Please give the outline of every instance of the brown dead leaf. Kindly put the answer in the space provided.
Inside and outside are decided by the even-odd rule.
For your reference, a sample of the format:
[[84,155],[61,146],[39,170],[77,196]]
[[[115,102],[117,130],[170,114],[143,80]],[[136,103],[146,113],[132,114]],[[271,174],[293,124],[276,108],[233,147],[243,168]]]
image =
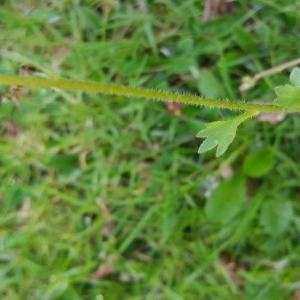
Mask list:
[[202,15],[201,22],[204,23],[217,16],[221,15],[230,14],[232,13],[233,5],[232,0],[205,0],[204,3],[204,10]]
[[14,102],[15,105],[17,101],[18,101],[18,99],[31,96],[32,95],[31,90],[27,87],[15,86],[11,86],[10,89],[10,97],[9,95],[10,100]]
[[3,134],[4,137],[9,138],[13,138],[18,136],[22,132],[20,128],[12,119],[8,119],[6,122],[5,127]]
[[57,48],[56,47],[55,54],[54,56],[53,54],[53,58],[51,62],[51,67],[53,70],[57,70],[59,69],[61,64],[64,62],[67,57],[69,52],[69,48],[65,46],[61,46]]
[[229,276],[234,284],[239,288],[241,288],[243,284],[242,280],[237,273],[239,269],[244,268],[246,267],[236,260],[232,259],[232,258],[225,254],[223,254],[220,258],[220,262],[222,266]]
[[36,72],[39,70],[35,67],[37,66],[30,65],[28,64],[24,64],[20,66],[19,71],[19,75],[22,76],[32,76],[32,73]]
[[19,99],[20,97],[24,96],[23,94],[24,88],[20,86],[12,86],[10,89],[11,93],[17,98]]
[[165,102],[165,106],[167,111],[169,114],[173,114],[177,116],[179,116],[181,113],[181,109],[182,105],[181,103],[171,102]]
[[90,275],[90,278],[94,280],[97,280],[106,277],[114,272],[114,268],[115,256],[116,255],[113,254],[109,255],[106,261],[98,267],[98,269]]
[[293,300],[299,300],[300,298],[300,290],[297,290],[293,291],[293,292],[291,296],[292,297],[288,299]]
[[89,149],[85,149],[81,151],[79,155],[79,157],[80,167],[82,168],[86,167],[87,163],[86,164],[86,159],[87,155],[92,151]]

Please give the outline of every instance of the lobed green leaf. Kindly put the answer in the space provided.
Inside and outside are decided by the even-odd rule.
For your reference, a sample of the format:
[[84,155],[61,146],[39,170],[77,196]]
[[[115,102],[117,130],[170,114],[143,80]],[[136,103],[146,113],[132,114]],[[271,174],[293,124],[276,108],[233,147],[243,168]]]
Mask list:
[[300,108],[300,68],[294,68],[291,73],[290,76],[290,80],[291,84],[287,84],[283,86],[279,86],[275,88],[275,93],[276,93],[278,97],[274,100],[274,104],[283,107],[285,111],[293,110],[299,108]]
[[300,108],[300,88],[288,84],[284,86],[275,87],[275,93],[276,93],[278,97],[274,100],[274,104],[281,106],[287,111],[292,110],[296,108]]
[[197,153],[203,153],[212,149],[217,146],[216,157],[221,156],[227,150],[229,146],[232,142],[236,134],[237,128],[242,122],[248,118],[255,116],[258,113],[254,112],[247,112],[233,119],[228,120],[224,121],[218,121],[206,124],[206,128],[200,131],[197,135],[197,137],[206,138],[206,139],[201,145]]
[[233,120],[229,120],[225,121],[219,121],[206,124],[206,128],[200,131],[197,135],[197,137],[207,138],[201,145],[198,152],[203,153],[212,149],[217,146],[216,156],[218,157],[222,155],[227,150],[229,146],[232,142],[236,134],[236,131],[239,124]]

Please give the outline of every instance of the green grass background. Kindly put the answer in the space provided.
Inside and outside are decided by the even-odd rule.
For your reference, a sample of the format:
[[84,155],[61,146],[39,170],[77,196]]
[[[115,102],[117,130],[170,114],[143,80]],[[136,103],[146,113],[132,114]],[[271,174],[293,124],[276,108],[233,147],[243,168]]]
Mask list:
[[[299,157],[300,121],[297,115],[287,116],[283,122],[273,125],[255,120],[248,121],[238,130],[238,136],[224,156],[215,159],[213,151],[203,155],[196,154],[201,140],[194,138],[204,123],[232,116],[232,112],[206,108],[182,107],[179,115],[169,113],[163,103],[75,92],[44,89],[22,90],[17,105],[10,102],[12,90],[1,85],[0,129],[0,298],[4,300],[19,299],[117,299],[177,300],[190,299],[248,299],[263,300],[300,299],[300,222]],[[219,17],[204,24],[200,23],[203,0],[118,1],[100,0],[2,1],[0,8],[0,73],[29,76],[52,76],[155,88],[223,98],[271,101],[275,96],[273,88],[288,81],[288,70],[262,80],[252,89],[241,95],[238,88],[244,76],[249,76],[299,57],[300,41],[299,1],[281,0],[235,1],[233,14]],[[259,149],[271,149],[274,157],[271,171],[256,179],[243,175],[247,181],[247,196],[236,216],[227,222],[210,220],[205,213],[205,206],[214,187],[225,179],[221,175],[230,168],[236,175],[241,169],[248,154]],[[12,119],[21,130],[17,135],[8,134],[8,126]],[[109,270],[107,276],[94,276],[100,266]],[[26,71],[24,66],[36,67],[33,72]]]

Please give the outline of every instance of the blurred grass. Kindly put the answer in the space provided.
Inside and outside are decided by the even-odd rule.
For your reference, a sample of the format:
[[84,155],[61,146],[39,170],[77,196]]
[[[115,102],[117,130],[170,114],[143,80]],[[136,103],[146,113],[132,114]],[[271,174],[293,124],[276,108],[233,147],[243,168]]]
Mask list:
[[[230,115],[227,111],[182,107],[179,114],[169,113],[163,104],[91,94],[45,90],[21,90],[22,97],[16,96],[19,108],[10,101],[13,91],[1,86],[0,189],[0,299],[231,299],[298,299],[300,294],[299,262],[299,140],[300,124],[297,116],[289,116],[276,126],[251,120],[239,130],[238,137],[223,158],[215,159],[212,153],[199,156],[196,150],[200,142],[194,137],[203,124]],[[202,4],[198,1],[26,1],[0,1],[0,73],[36,76],[55,76],[156,88],[221,97],[272,100],[274,96],[273,88],[287,80],[288,71],[259,81],[255,88],[242,95],[238,89],[242,78],[299,57],[299,3],[289,1],[234,1],[234,13],[201,24]],[[272,148],[275,158],[274,166],[270,173],[258,179],[248,179],[248,197],[239,214],[230,223],[222,224],[210,222],[204,212],[204,206],[213,187],[222,180],[221,171],[230,168],[235,172],[240,169],[249,152],[266,147]],[[288,227],[278,235],[270,233],[266,224],[264,202],[288,200],[292,203],[293,215]]]

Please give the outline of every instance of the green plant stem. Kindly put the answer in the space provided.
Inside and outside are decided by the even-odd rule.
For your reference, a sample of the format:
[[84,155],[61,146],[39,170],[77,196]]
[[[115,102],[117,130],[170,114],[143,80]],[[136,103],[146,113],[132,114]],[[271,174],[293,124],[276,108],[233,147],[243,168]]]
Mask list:
[[164,101],[178,102],[180,103],[218,108],[249,111],[260,112],[279,112],[283,110],[279,106],[264,104],[247,103],[240,101],[232,101],[212,99],[196,96],[163,91],[140,88],[113,85],[80,81],[58,78],[49,79],[47,78],[24,77],[0,75],[0,85],[13,85],[40,88],[57,88],[65,90],[76,90],[89,92],[93,92],[111,95],[115,95],[128,97],[143,98]]
[[243,122],[249,118],[256,116],[259,113],[256,111],[248,111],[237,117],[232,121],[237,122],[235,123],[239,124]]

